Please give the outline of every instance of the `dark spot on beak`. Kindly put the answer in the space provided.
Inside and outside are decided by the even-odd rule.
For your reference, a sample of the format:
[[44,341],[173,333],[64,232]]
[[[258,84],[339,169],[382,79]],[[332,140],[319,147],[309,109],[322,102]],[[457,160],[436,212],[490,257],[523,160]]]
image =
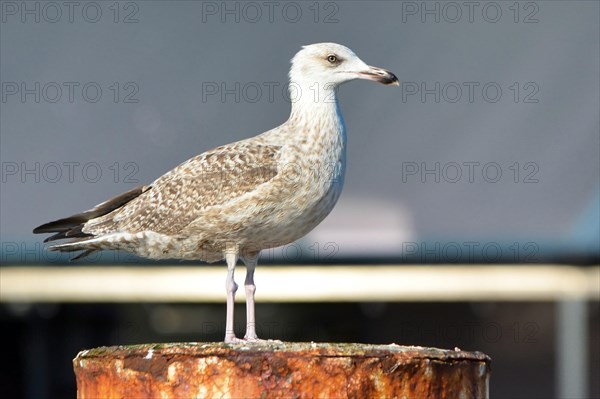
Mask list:
[[399,86],[399,82],[397,77],[391,72],[380,68],[372,67],[367,71],[359,73],[362,78],[375,81],[387,85],[394,85]]
[[397,77],[392,73],[386,70],[387,74],[381,77],[378,81],[386,85],[399,85],[399,81]]

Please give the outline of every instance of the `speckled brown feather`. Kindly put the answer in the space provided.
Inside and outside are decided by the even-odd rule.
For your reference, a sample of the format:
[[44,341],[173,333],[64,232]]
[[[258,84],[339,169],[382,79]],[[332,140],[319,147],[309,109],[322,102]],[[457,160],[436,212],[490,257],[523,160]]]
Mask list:
[[[280,126],[257,136],[219,147],[190,159],[156,180],[133,197],[121,196],[89,211],[60,221],[53,226],[61,229],[42,231],[59,233],[52,237],[57,239],[73,237],[73,241],[51,246],[51,250],[69,251],[82,250],[86,254],[99,250],[125,250],[150,259],[175,258],[213,262],[221,259],[233,248],[240,257],[256,256],[260,250],[290,243],[305,235],[316,226],[330,213],[339,197],[343,186],[346,160],[346,140],[345,127],[337,103],[337,86],[346,81],[361,78],[397,84],[394,74],[367,65],[345,47],[332,43],[323,43],[304,47],[292,60],[290,91],[296,90],[289,119]],[[332,52],[339,55],[334,62],[330,61]]]
[[147,231],[168,235],[179,235],[188,225],[199,217],[208,207],[219,206],[256,189],[256,187],[269,181],[277,175],[277,154],[281,147],[241,142],[219,147],[190,159],[159,178],[151,184],[151,189],[117,210],[102,217],[88,221],[82,231],[96,236],[121,231],[132,233]]

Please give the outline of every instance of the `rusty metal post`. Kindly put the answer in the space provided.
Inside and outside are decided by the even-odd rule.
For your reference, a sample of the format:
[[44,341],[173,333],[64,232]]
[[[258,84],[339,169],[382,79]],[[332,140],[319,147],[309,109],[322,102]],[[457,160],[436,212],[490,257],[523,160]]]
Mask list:
[[80,352],[73,361],[77,382],[77,395],[78,399],[116,398],[320,398],[488,398],[488,391],[491,359],[483,353],[392,345],[339,344],[329,343],[292,343],[270,342],[265,344],[243,345],[230,345],[222,343],[151,344],[132,346],[103,347]]

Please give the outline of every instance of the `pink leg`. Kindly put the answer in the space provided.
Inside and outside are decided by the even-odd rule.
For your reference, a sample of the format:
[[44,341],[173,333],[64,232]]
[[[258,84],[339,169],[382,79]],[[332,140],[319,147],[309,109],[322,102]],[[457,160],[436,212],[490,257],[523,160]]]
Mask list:
[[247,268],[247,272],[245,280],[246,308],[247,319],[245,340],[254,342],[257,341],[262,341],[257,336],[256,332],[255,309],[255,295],[256,287],[254,283],[254,272],[257,264],[258,254],[254,256],[249,256],[241,257]]
[[234,274],[235,268],[238,258],[237,252],[226,252],[225,257],[228,268],[228,272],[226,281],[227,303],[226,325],[226,329],[224,341],[227,343],[234,343],[242,341],[236,337],[234,329],[234,316],[235,294],[238,287],[234,280]]

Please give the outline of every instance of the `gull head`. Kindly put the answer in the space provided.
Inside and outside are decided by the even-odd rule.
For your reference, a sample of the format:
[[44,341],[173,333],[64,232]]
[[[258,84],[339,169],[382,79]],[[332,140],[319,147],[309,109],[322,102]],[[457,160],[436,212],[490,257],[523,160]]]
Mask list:
[[384,69],[367,65],[347,47],[334,43],[318,43],[304,46],[293,58],[290,73],[290,82],[311,87],[315,84],[324,87],[333,89],[342,83],[356,79],[363,79],[375,81],[387,85],[399,85],[397,77],[392,73]]

